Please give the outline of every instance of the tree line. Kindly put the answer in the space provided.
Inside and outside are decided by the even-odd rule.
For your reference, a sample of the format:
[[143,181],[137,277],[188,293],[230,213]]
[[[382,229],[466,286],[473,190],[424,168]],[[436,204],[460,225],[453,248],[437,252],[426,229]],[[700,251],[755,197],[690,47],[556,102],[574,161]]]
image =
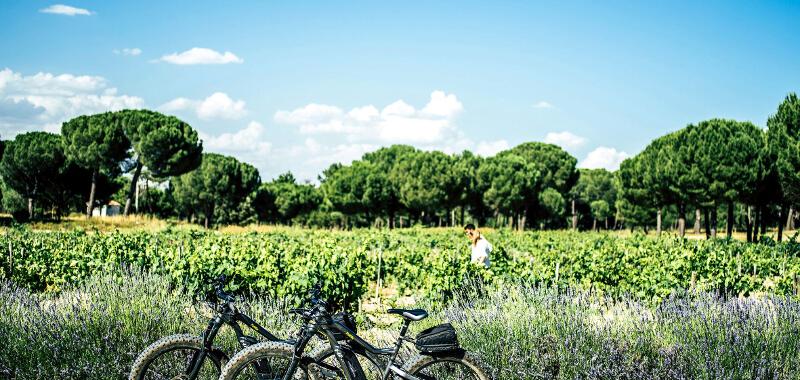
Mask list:
[[[722,119],[707,120],[657,138],[640,153],[624,161],[616,173],[601,169],[577,169],[577,159],[556,145],[537,142],[524,143],[490,157],[482,157],[467,151],[457,154],[421,150],[405,145],[392,145],[367,154],[347,165],[335,163],[319,174],[319,185],[298,182],[290,172],[265,183],[255,167],[224,155],[203,152],[202,142],[193,128],[178,118],[147,110],[128,110],[81,116],[64,123],[60,134],[29,131],[1,144],[2,208],[19,219],[57,218],[83,208],[89,217],[94,209],[114,199],[124,204],[125,216],[134,211],[166,218],[179,218],[204,225],[266,223],[348,228],[374,226],[393,228],[415,225],[450,226],[468,222],[519,229],[655,229],[658,234],[668,225],[684,236],[688,217],[693,217],[696,234],[703,228],[713,238],[722,224],[721,212],[728,237],[735,229],[747,231],[748,240],[758,240],[769,226],[777,226],[779,239],[785,226],[791,228],[800,204],[800,102],[795,94],[789,94],[768,121],[765,131],[748,122]],[[139,200],[142,178],[147,186]]]

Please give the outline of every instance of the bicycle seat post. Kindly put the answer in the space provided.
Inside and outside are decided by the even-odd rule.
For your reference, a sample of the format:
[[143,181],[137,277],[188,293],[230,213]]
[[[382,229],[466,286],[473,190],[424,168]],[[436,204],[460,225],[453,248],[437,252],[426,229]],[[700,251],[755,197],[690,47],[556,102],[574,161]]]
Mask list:
[[402,339],[406,334],[411,322],[411,320],[405,319],[403,321],[403,325],[400,332],[400,338],[402,341]]

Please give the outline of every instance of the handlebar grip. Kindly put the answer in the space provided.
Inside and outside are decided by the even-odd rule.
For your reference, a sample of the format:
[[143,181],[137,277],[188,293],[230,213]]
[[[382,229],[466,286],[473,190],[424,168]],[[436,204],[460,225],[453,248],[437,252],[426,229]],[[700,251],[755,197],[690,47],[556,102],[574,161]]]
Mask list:
[[218,288],[216,292],[217,297],[227,302],[234,302],[235,300],[236,299],[232,296],[226,293],[220,288]]

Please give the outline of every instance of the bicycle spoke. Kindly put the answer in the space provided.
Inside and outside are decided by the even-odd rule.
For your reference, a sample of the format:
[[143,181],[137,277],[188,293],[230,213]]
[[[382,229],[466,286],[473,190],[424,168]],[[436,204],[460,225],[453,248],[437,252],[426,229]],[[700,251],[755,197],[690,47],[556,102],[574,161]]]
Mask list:
[[413,375],[423,380],[477,380],[478,377],[471,368],[464,364],[456,361],[438,360],[440,361],[435,361],[424,367]]
[[[236,380],[281,380],[288,370],[291,361],[291,357],[275,356],[265,356],[254,360],[248,363],[241,372],[237,373]],[[293,379],[302,379],[304,380],[308,378],[303,369],[298,368]]]
[[[148,365],[147,370],[144,376],[144,380],[189,380],[188,372],[193,368],[196,357],[200,353],[196,349],[182,348],[165,352],[160,355]],[[198,380],[213,380],[218,378],[219,374],[219,370],[212,361],[206,358],[201,366],[196,378]]]

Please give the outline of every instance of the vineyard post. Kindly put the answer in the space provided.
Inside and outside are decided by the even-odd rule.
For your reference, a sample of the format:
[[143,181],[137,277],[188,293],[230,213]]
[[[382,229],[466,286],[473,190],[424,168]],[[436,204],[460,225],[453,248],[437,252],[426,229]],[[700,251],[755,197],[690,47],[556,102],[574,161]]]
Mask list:
[[696,271],[692,271],[691,276],[690,286],[690,290],[694,290],[696,286],[696,279],[697,273]]
[[378,268],[377,272],[376,291],[376,299],[377,297],[379,308],[381,303],[380,297],[381,281],[381,276],[382,254],[382,248],[379,248],[378,257]]
[[13,278],[13,253],[11,240],[8,236],[8,232],[6,235],[8,239],[8,244],[9,264],[9,278]]
[[797,295],[800,293],[800,277],[796,274],[795,273],[794,280],[794,294]]
[[559,260],[557,263],[556,261],[555,274],[555,278],[554,285],[557,286],[559,278],[560,262]]

